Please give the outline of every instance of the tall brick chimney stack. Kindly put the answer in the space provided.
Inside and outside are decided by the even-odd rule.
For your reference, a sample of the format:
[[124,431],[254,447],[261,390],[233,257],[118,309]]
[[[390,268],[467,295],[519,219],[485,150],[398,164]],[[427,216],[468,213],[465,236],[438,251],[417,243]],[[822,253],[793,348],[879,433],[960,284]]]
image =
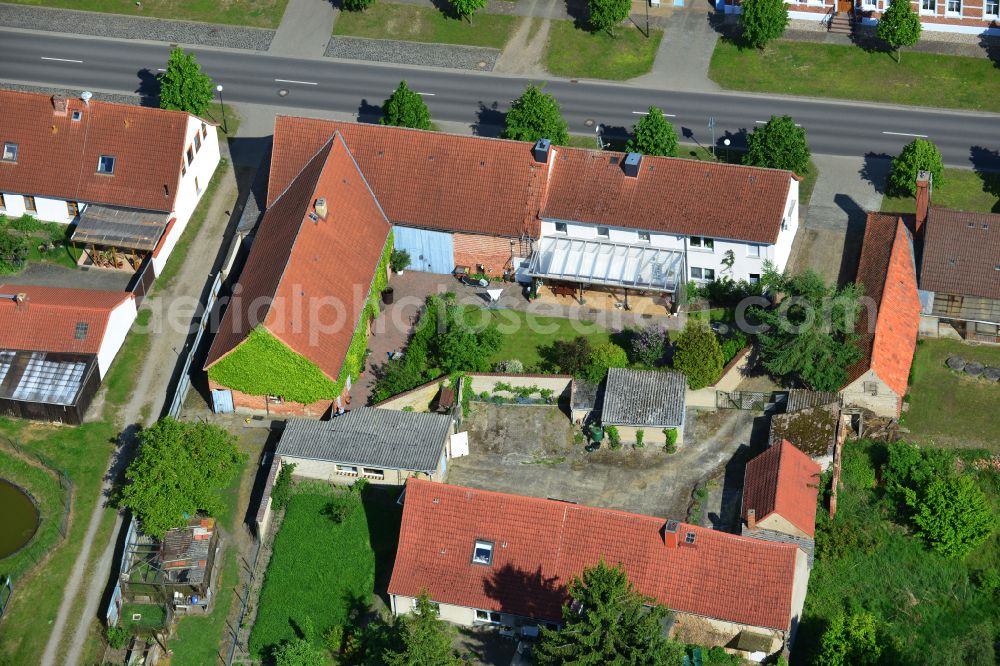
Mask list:
[[917,176],[916,183],[916,198],[915,233],[917,237],[922,237],[925,224],[928,216],[932,186],[932,177],[930,173],[926,171],[920,171]]
[[748,529],[752,530],[756,529],[756,520],[755,509],[747,509],[747,525]]
[[678,544],[679,521],[674,520],[668,520],[664,528],[664,536],[665,546],[668,548],[677,548]]

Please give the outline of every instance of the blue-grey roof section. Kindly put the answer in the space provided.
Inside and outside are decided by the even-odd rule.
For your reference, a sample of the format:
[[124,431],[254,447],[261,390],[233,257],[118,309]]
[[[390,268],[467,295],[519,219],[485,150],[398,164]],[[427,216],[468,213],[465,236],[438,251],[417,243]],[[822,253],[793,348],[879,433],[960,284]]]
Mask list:
[[601,423],[612,425],[676,427],[683,425],[685,404],[686,378],[683,372],[610,368],[607,375]]
[[361,407],[327,421],[292,418],[288,420],[276,451],[277,455],[381,468],[431,472],[437,468],[451,427],[451,417],[446,415],[400,411],[388,409]]

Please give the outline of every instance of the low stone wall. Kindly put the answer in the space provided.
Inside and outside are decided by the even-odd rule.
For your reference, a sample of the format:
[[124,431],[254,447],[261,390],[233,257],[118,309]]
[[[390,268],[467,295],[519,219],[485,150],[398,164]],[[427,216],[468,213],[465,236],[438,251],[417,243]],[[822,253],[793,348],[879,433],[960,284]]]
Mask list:
[[728,392],[735,390],[744,378],[744,372],[749,360],[751,348],[747,347],[741,351],[724,367],[722,375],[713,387],[714,389]]
[[504,383],[516,387],[525,388],[534,386],[540,389],[547,389],[553,391],[553,401],[572,398],[573,377],[569,375],[549,375],[533,374],[511,375],[499,373],[467,373],[466,377],[471,383],[471,390],[478,395],[484,392],[497,393],[495,387],[497,383]]
[[387,399],[374,405],[374,407],[397,410],[402,410],[408,407],[417,412],[429,412],[430,404],[439,393],[441,385],[449,381],[445,375],[425,384]]

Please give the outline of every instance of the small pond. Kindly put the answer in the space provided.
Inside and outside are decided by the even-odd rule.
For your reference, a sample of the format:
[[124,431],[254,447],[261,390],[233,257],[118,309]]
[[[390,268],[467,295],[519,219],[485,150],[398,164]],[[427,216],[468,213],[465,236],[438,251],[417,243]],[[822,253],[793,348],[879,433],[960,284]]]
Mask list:
[[0,529],[0,560],[16,552],[31,540],[37,529],[39,521],[39,513],[30,497],[18,487],[3,479],[0,479],[0,516],[3,516],[3,529]]

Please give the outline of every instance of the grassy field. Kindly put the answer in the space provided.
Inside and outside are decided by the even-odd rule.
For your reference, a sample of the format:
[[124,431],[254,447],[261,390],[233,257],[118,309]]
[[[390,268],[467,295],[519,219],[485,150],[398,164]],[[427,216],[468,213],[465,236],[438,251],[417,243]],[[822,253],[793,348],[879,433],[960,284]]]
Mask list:
[[[353,608],[367,609],[374,589],[375,558],[370,539],[368,521],[359,497],[350,491],[332,489],[322,484],[308,484],[292,497],[274,542],[273,551],[260,597],[256,621],[249,642],[251,654],[264,655],[283,641],[294,638],[306,622],[311,622],[317,636],[332,625],[346,623]],[[328,507],[332,501],[342,502],[351,510],[339,523],[329,514]]]
[[750,91],[863,100],[921,106],[956,108],[1000,112],[1000,76],[990,59],[905,52],[899,65],[890,54],[865,51],[859,47],[778,40],[770,44],[764,50],[742,49],[724,38],[718,42],[711,61],[709,77],[725,88]]
[[616,36],[612,37],[605,32],[594,33],[575,27],[573,21],[551,21],[549,39],[544,58],[545,67],[551,73],[558,76],[600,79],[622,80],[631,78],[647,73],[651,70],[656,53],[663,35],[662,31],[652,30],[650,39],[646,39],[642,32],[632,26],[616,28]]
[[566,318],[535,315],[513,310],[488,310],[473,306],[463,306],[466,323],[476,327],[482,327],[494,323],[504,336],[502,348],[492,357],[491,362],[512,359],[520,359],[526,368],[537,368],[543,361],[538,348],[550,345],[557,340],[569,340],[581,335],[586,336],[594,346],[608,342],[611,334],[607,329],[593,322]]
[[[833,616],[857,606],[876,615],[900,644],[901,658],[884,663],[965,665],[994,663],[991,645],[1000,622],[1000,609],[987,586],[979,584],[979,574],[995,569],[1000,553],[1000,532],[962,560],[948,558],[931,550],[920,538],[913,536],[908,526],[901,524],[894,508],[884,496],[884,490],[860,482],[861,478],[876,479],[871,459],[884,459],[883,447],[850,441],[845,449],[842,482],[836,519],[830,524],[823,509],[817,514],[817,542],[836,541],[839,548],[819,548],[791,664],[811,664],[819,637]],[[977,480],[999,511],[997,472],[979,472]]]
[[[943,185],[935,182],[932,195],[933,205],[974,212],[993,213],[1000,213],[1000,199],[986,191],[982,175],[971,170],[952,168],[945,168],[943,175]],[[888,212],[915,212],[915,199],[911,197],[893,197],[885,196],[880,210]]]
[[335,36],[344,36],[477,46],[501,49],[505,45],[520,17],[491,14],[481,12],[472,17],[471,21],[449,17],[440,11],[432,8],[383,2],[377,2],[365,11],[359,12],[342,11],[335,24],[333,32]]
[[13,3],[58,8],[162,18],[239,25],[266,28],[277,28],[288,0],[142,0],[141,5],[133,0],[7,0]]
[[909,410],[903,414],[903,425],[910,430],[910,438],[919,443],[950,447],[973,448],[986,448],[1000,453],[1000,422],[995,411],[1000,402],[1000,385],[952,371],[944,365],[948,357],[957,354],[968,360],[977,360],[987,365],[1000,366],[1000,347],[975,346],[953,340],[925,339],[919,341],[911,373],[909,392]]

